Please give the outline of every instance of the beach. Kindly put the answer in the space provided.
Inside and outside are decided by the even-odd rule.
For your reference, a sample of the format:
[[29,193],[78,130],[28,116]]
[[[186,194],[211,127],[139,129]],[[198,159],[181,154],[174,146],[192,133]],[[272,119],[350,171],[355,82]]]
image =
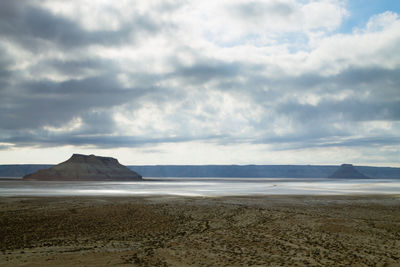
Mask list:
[[107,266],[111,265],[152,266],[377,266],[400,266],[400,195],[355,195],[329,196],[302,195],[196,197],[151,195],[115,197],[97,196],[37,197],[0,197],[0,266]]

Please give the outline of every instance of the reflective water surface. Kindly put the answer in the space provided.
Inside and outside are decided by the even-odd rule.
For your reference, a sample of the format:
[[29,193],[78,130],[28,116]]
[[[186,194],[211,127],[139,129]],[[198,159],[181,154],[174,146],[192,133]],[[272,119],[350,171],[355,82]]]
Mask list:
[[189,196],[217,196],[240,195],[263,195],[286,194],[317,195],[354,194],[400,194],[400,179],[351,179],[347,180],[341,179],[328,179],[324,178],[318,179],[312,178],[308,179],[274,178],[195,178],[147,178],[146,180],[138,182],[99,182],[95,181],[85,182],[73,182],[65,181],[59,182],[37,181],[7,180],[0,180],[0,196],[69,196],[92,195],[107,195],[112,196],[125,195],[166,195]]

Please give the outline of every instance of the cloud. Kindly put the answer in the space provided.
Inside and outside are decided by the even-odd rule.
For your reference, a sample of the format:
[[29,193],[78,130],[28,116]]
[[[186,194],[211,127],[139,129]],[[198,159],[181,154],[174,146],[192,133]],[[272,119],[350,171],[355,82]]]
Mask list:
[[386,11],[386,12],[379,14],[375,15],[369,19],[369,20],[366,26],[366,31],[371,32],[378,32],[388,28],[398,23],[399,15],[395,13],[390,11]]
[[259,45],[275,43],[276,39],[285,34],[292,33],[307,35],[308,31],[321,30],[333,30],[339,26],[341,22],[347,15],[346,10],[342,1],[331,1],[327,0],[311,1],[279,0],[267,1],[260,0],[248,1],[238,0],[240,1],[219,1],[211,3],[206,3],[203,1],[192,1],[185,7],[185,13],[176,15],[177,21],[183,22],[183,28],[190,28],[189,34],[190,38],[199,38],[212,41],[225,46],[230,46],[255,42]]
[[163,144],[187,144],[199,142],[217,147],[263,145],[270,151],[291,151],[305,149],[379,146],[400,149],[397,145],[400,115],[398,90],[400,82],[400,20],[397,14],[390,11],[371,17],[364,26],[349,33],[339,33],[341,22],[349,15],[345,2],[328,0],[312,1],[279,0],[269,1],[221,1],[210,3],[202,1],[154,1],[135,2],[136,6],[129,1],[104,5],[90,1],[33,1],[28,4],[17,1],[4,1],[0,3],[0,140],[2,149],[13,147],[45,147],[71,145],[78,147],[110,148],[114,147],[127,148],[145,147],[158,152]]
[[[44,7],[30,3],[21,4],[21,2],[13,3],[6,1],[1,7],[3,11],[0,18],[0,34],[10,39],[24,49],[36,52],[47,49],[51,46],[56,46],[56,49],[80,49],[85,46],[94,45],[110,46],[111,45],[120,45],[127,42],[134,43],[138,34],[145,33],[149,33],[154,34],[158,31],[160,26],[154,21],[148,17],[137,14],[133,14],[129,21],[120,24],[114,29],[87,29],[82,25],[72,18],[54,13]],[[119,15],[115,12],[114,17]]]
[[221,80],[234,77],[243,73],[244,69],[243,63],[229,62],[225,62],[212,59],[200,59],[193,64],[189,65],[185,65],[178,63],[175,66],[175,68],[172,74],[174,76],[180,78],[184,80],[189,84],[198,83],[206,83],[212,80]]
[[294,13],[296,9],[293,2],[279,2],[277,1],[273,2],[251,1],[249,2],[243,2],[238,4],[233,7],[233,12],[237,15],[242,19],[249,19],[251,20],[264,19],[265,17],[270,15],[280,17],[278,16],[287,17]]

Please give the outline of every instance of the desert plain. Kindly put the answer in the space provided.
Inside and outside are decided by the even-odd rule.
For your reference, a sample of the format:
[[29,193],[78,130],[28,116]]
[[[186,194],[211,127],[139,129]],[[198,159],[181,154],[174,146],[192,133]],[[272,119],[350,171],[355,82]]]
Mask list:
[[285,196],[207,197],[157,196],[130,197],[0,197],[0,266],[194,266],[400,266],[400,195],[359,195],[355,196]]

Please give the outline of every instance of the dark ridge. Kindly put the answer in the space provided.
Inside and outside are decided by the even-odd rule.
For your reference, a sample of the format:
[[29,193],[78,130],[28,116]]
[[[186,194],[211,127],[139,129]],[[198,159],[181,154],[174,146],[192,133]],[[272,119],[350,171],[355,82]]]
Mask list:
[[[200,177],[249,178],[327,178],[338,169],[339,166],[328,165],[324,166],[318,165],[136,165],[128,167],[137,171],[145,177]],[[355,166],[356,169],[369,177],[387,179],[400,179],[400,168],[386,167]]]
[[331,178],[353,178],[362,179],[371,178],[369,177],[368,177],[356,170],[354,166],[351,164],[342,164],[333,174],[328,177]]
[[[272,178],[321,178],[331,176],[340,166],[329,166],[304,165],[133,165],[127,167],[139,173],[145,177],[216,177],[257,178],[267,177]],[[18,165],[0,165],[0,177],[22,177],[27,174],[43,169],[49,168],[55,165],[22,164]],[[400,168],[388,167],[355,166],[354,168],[361,173],[372,178],[395,179],[400,179]]]

